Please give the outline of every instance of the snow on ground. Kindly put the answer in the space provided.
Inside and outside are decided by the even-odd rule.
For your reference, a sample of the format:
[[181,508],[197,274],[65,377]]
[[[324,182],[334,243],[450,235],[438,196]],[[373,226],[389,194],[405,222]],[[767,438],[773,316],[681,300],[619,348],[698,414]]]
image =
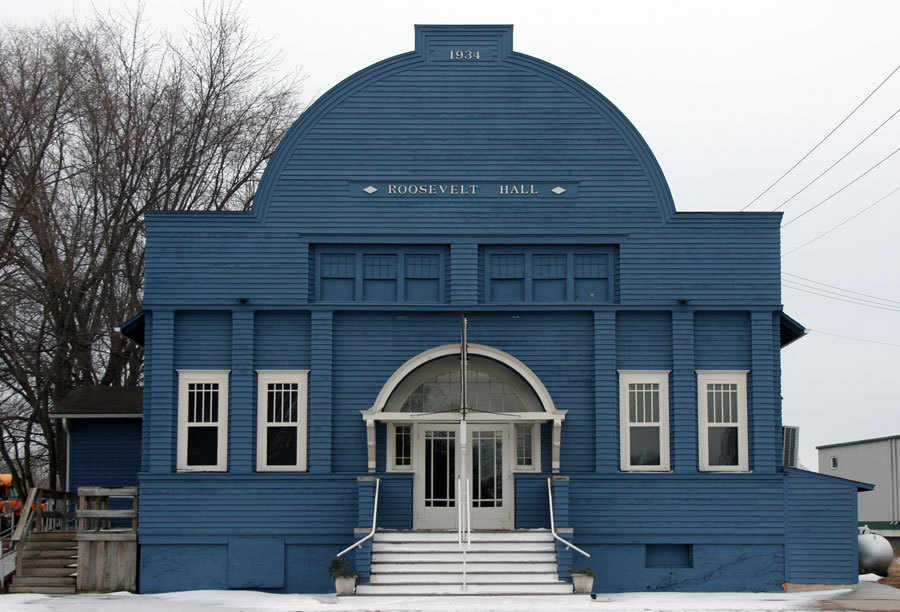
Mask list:
[[243,591],[195,591],[147,595],[120,593],[90,595],[86,594],[59,597],[25,594],[0,595],[0,609],[4,612],[349,612],[610,612],[640,612],[649,611],[682,612],[706,610],[725,611],[816,611],[818,602],[844,594],[846,590],[827,591],[792,593],[641,593],[598,594],[596,601],[585,595],[554,597],[467,597],[341,598],[339,603],[335,595],[288,595]]
[[871,573],[866,574],[859,574],[859,582],[876,582],[882,579],[883,577],[877,574]]

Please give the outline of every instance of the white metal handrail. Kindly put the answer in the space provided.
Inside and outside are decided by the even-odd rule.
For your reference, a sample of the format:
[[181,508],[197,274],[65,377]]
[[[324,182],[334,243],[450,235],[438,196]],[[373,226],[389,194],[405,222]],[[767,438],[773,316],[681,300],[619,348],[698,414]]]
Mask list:
[[566,550],[570,549],[570,548],[589,558],[591,555],[582,550],[570,542],[569,542],[558,535],[555,529],[554,511],[551,478],[547,478],[548,486],[548,491],[550,510],[551,533],[555,539],[566,546]]
[[470,547],[471,539],[471,483],[470,479],[466,478],[466,495],[465,504],[466,518],[466,532],[465,534],[467,549]]
[[465,591],[467,586],[467,579],[466,554],[470,547],[471,543],[471,515],[470,510],[471,488],[469,479],[458,475],[457,482],[458,535],[458,539],[459,547],[462,553],[462,590]]
[[373,509],[373,516],[371,532],[361,539],[339,553],[335,556],[340,557],[355,548],[362,548],[362,544],[372,538],[373,538],[376,530],[380,483],[380,479],[376,477],[375,481],[376,485]]

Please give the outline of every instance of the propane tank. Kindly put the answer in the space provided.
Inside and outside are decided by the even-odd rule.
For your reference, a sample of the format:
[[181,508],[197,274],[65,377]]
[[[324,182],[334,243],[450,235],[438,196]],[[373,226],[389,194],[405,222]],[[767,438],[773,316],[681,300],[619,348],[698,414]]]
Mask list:
[[858,542],[859,574],[874,573],[883,576],[887,576],[889,567],[893,560],[893,550],[889,542],[883,537],[870,531],[867,525],[859,529]]

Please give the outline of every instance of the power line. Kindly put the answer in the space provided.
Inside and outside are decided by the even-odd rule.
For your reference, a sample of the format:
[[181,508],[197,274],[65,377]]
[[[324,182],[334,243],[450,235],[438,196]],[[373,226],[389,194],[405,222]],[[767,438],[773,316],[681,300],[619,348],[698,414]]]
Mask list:
[[851,304],[895,312],[900,312],[900,307],[895,307],[887,305],[881,305],[864,301],[857,301],[847,296],[841,297],[820,292],[824,290],[818,290],[804,289],[805,285],[797,286],[791,285],[789,281],[785,281],[785,287],[798,291]]
[[788,279],[783,279],[783,283],[787,286],[794,288],[801,287],[820,292],[824,296],[831,296],[855,302],[861,305],[868,304],[900,309],[900,304],[887,303],[879,298],[875,300],[866,298],[855,297],[841,292],[812,285],[805,284],[801,282]]
[[796,217],[783,224],[782,227],[786,227],[822,205],[852,185],[885,162],[900,151],[899,147],[858,176],[830,195],[814,205]]
[[900,191],[900,187],[897,187],[884,196],[840,223],[810,240],[788,251],[781,256],[783,257],[789,255],[806,246],[814,242],[844,225],[883,201],[898,191]]
[[777,211],[813,184],[847,157],[879,130],[896,115],[900,112],[900,107],[886,119],[845,154],[833,163],[812,180],[795,193],[772,210]]
[[809,332],[827,335],[845,339],[868,343],[870,343],[900,348],[900,344],[886,342],[843,335],[812,329],[808,329]]
[[824,137],[804,155],[792,166],[762,192],[740,210],[743,211],[750,207],[756,201],[768,192],[806,159],[839,128],[867,101],[900,69],[900,64],[889,73],[887,77],[882,81],[843,119]]
[[896,304],[900,306],[900,301],[881,297],[873,295],[845,289],[834,285],[832,285],[797,275],[785,272],[783,272],[784,275],[789,276],[809,282],[819,285],[821,285],[835,289],[844,292],[858,295]]

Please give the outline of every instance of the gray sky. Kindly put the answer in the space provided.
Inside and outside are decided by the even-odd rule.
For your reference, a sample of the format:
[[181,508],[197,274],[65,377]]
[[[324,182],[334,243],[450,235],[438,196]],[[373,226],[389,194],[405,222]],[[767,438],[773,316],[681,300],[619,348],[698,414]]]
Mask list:
[[[283,56],[282,70],[305,73],[305,96],[309,101],[354,72],[384,58],[414,49],[413,24],[498,23],[514,24],[514,49],[554,63],[585,80],[614,102],[638,128],[658,158],[680,210],[740,210],[797,161],[900,64],[900,1],[756,1],[508,2],[294,1],[257,0],[244,3],[251,21]],[[784,288],[785,312],[814,331],[783,351],[784,424],[800,425],[801,463],[816,470],[816,445],[900,433],[899,391],[890,386],[900,375],[900,243],[895,237],[900,224],[900,191],[825,237],[782,259],[785,273],[898,302],[871,308]],[[853,147],[900,107],[900,70],[829,139],[749,210],[773,210]],[[900,186],[900,152],[836,196],[783,230],[783,253],[821,234]],[[895,117],[836,167],[783,207],[786,223],[847,184],[900,146],[900,117]],[[1,1],[3,23],[31,23],[54,15],[87,15],[95,7],[121,6],[121,2],[69,0]],[[147,0],[147,17],[154,26],[175,31],[186,21],[198,1]],[[893,346],[846,339],[827,334],[873,340]]]

